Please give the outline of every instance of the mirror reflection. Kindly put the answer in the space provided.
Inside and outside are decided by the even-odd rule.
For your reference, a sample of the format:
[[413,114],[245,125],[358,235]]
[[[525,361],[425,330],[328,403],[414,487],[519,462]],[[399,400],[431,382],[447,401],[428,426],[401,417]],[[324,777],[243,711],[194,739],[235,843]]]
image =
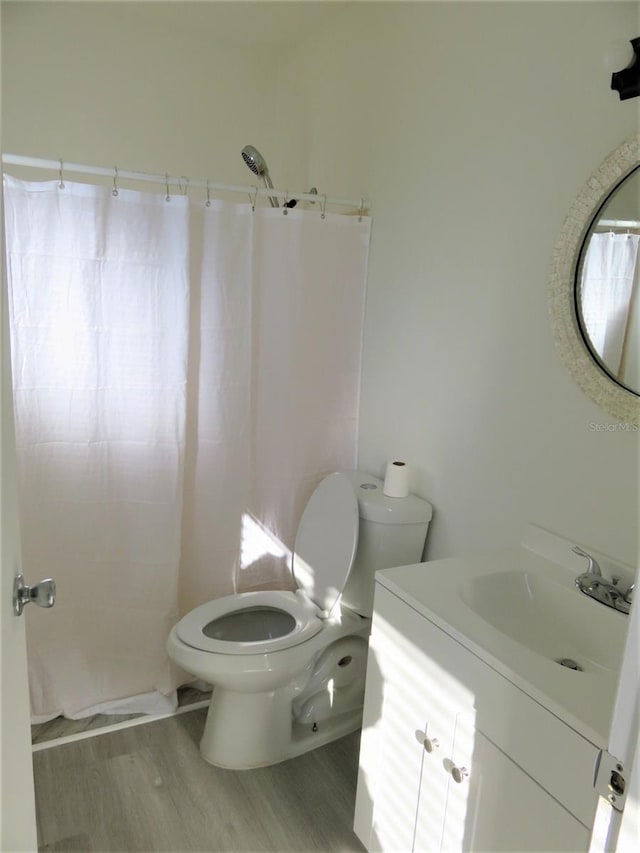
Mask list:
[[589,349],[598,363],[616,382],[635,394],[640,395],[640,304],[639,287],[640,265],[638,256],[640,244],[640,165],[618,184],[598,212],[583,244],[576,279],[576,303],[579,326]]

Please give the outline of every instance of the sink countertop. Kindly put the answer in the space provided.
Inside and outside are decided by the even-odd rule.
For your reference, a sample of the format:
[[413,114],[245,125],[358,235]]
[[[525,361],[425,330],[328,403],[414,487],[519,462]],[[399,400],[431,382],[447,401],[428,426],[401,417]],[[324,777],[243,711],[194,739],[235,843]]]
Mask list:
[[547,557],[555,549],[541,548],[536,552],[527,546],[513,548],[427,562],[380,571],[376,575],[376,581],[403,600],[532,698],[600,749],[606,747],[617,688],[618,670],[576,671],[563,667],[553,660],[535,652],[495,628],[466,603],[460,593],[465,583],[481,576],[503,571],[542,574],[584,599],[580,604],[588,621],[591,608],[603,608],[610,613],[610,624],[619,647],[623,648],[628,618],[583,595],[573,585],[578,572]]

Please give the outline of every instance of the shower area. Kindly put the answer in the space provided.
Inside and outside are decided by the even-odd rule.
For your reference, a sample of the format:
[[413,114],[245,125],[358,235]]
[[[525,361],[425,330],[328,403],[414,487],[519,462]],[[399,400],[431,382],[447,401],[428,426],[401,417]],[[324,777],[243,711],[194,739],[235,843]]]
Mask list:
[[[214,182],[4,156],[4,190],[7,269],[23,563],[26,583],[50,576],[56,580],[57,600],[51,611],[26,607],[32,723],[63,716],[74,720],[98,714],[169,713],[176,707],[176,689],[191,678],[171,664],[164,648],[168,632],[182,614],[208,599],[254,588],[291,588],[291,547],[302,509],[317,483],[330,471],[355,467],[363,316],[370,228],[364,200],[328,198],[314,190],[292,193],[274,189],[264,157],[251,145],[241,155],[260,186],[236,187]],[[24,181],[10,175],[13,166],[55,169],[55,179]],[[142,190],[129,188],[133,180],[150,184]]]

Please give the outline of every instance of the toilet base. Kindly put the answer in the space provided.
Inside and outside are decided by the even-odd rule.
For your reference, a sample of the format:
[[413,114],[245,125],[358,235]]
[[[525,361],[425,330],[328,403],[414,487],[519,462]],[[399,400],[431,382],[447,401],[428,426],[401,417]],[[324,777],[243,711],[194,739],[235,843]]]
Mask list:
[[201,756],[209,763],[222,768],[240,770],[270,765],[295,757],[340,738],[360,728],[362,719],[362,707],[318,722],[316,726],[296,723],[291,716],[292,689],[287,687],[264,693],[241,693],[216,686],[214,689],[200,746]]

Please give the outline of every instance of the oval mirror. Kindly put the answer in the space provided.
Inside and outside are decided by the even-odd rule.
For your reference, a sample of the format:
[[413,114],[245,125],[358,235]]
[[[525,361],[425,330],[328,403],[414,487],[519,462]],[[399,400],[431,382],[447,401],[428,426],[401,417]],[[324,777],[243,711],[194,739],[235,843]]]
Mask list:
[[640,166],[636,166],[634,170],[617,184],[594,218],[581,248],[576,275],[575,290],[578,324],[586,344],[595,360],[613,381],[635,394],[640,394],[640,354],[638,350],[640,339],[640,299],[638,295],[638,249],[640,240]]
[[556,342],[566,365],[576,381],[590,397],[612,415],[629,424],[640,423],[640,298],[639,290],[640,257],[640,134],[615,150],[589,178],[569,211],[554,252],[549,287],[549,305]]

